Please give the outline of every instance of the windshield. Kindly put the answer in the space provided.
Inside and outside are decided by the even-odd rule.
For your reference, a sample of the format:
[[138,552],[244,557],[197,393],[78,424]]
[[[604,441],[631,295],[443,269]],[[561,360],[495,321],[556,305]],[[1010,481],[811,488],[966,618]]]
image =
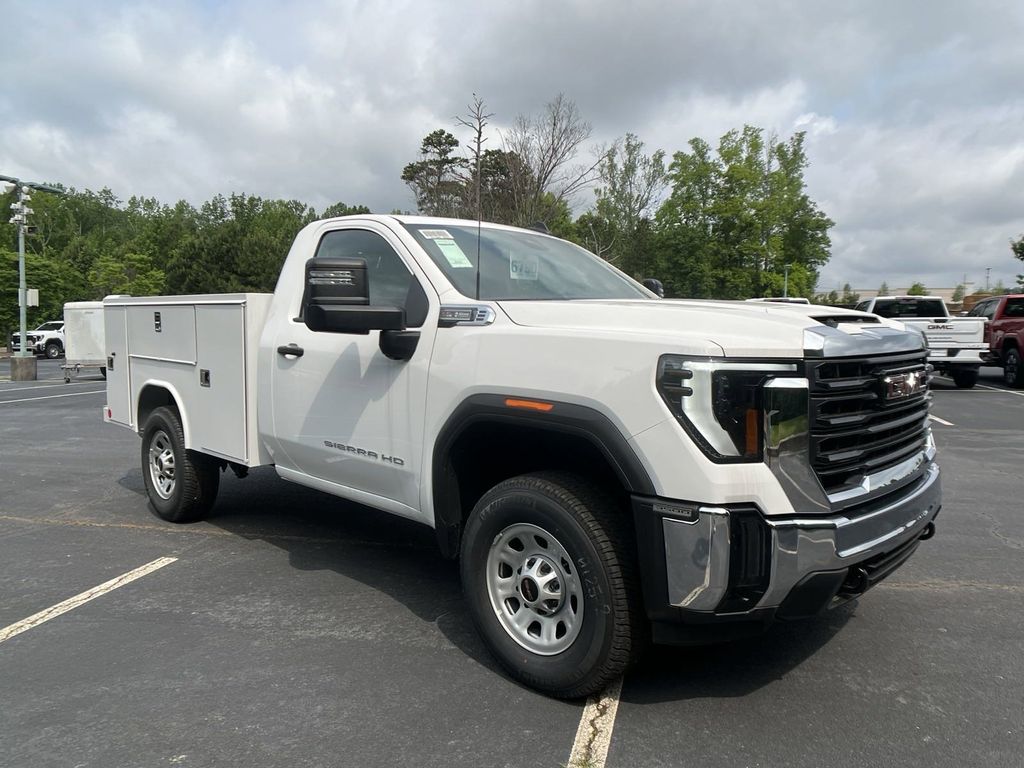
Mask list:
[[[553,237],[521,231],[484,228],[479,229],[480,277],[480,299],[491,300],[635,299],[651,297],[642,289],[604,261],[576,245]],[[478,227],[472,226],[417,224],[404,225],[458,291],[468,297],[477,297],[477,279]]]
[[59,330],[63,326],[63,322],[57,321],[53,321],[44,323],[36,328],[35,330],[44,331],[54,331]]
[[894,298],[876,300],[873,313],[882,317],[889,318],[916,317],[946,317],[947,313],[942,300],[937,298]]

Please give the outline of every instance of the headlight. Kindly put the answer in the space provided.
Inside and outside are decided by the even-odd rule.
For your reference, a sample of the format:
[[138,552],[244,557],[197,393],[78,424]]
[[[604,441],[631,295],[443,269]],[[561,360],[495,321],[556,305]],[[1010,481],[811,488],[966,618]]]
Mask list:
[[764,385],[775,377],[791,377],[797,374],[798,365],[794,363],[731,362],[710,359],[696,360],[674,355],[663,355],[658,362],[657,388],[670,410],[690,436],[712,460],[723,463],[762,461],[764,452],[765,406]]

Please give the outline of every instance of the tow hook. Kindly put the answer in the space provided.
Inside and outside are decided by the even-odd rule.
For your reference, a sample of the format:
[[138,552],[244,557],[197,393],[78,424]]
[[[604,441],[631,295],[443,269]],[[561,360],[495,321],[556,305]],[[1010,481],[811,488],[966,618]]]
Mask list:
[[862,567],[853,567],[849,572],[841,588],[841,592],[847,595],[859,595],[864,593],[867,589],[869,585],[869,573]]
[[920,535],[918,540],[925,541],[933,537],[935,533],[936,528],[934,522],[929,522]]

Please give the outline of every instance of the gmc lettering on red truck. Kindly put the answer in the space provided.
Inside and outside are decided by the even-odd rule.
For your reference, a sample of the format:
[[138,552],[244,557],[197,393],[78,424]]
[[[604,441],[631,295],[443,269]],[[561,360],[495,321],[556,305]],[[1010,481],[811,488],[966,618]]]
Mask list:
[[124,361],[108,372],[105,418],[141,434],[140,460],[150,505],[167,521],[200,520],[215,502],[222,471],[272,465],[280,477],[432,526],[442,555],[458,560],[469,612],[491,653],[514,678],[554,696],[580,697],[602,689],[642,653],[647,642],[700,643],[759,632],[775,620],[812,616],[862,594],[898,568],[933,531],[942,498],[929,417],[928,352],[922,334],[874,315],[811,305],[664,300],[577,245],[538,232],[466,221],[366,215],[313,222],[297,234],[273,293],[107,299],[104,303],[106,357]]

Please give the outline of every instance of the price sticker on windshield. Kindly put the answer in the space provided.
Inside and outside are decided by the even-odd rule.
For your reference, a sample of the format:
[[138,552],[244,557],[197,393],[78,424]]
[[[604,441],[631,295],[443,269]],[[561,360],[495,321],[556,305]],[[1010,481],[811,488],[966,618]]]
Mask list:
[[524,255],[510,255],[509,259],[510,271],[510,278],[513,280],[522,280],[537,281],[539,277],[539,259],[534,255],[526,254]]
[[472,268],[473,265],[454,239],[435,239],[433,241],[452,268]]

